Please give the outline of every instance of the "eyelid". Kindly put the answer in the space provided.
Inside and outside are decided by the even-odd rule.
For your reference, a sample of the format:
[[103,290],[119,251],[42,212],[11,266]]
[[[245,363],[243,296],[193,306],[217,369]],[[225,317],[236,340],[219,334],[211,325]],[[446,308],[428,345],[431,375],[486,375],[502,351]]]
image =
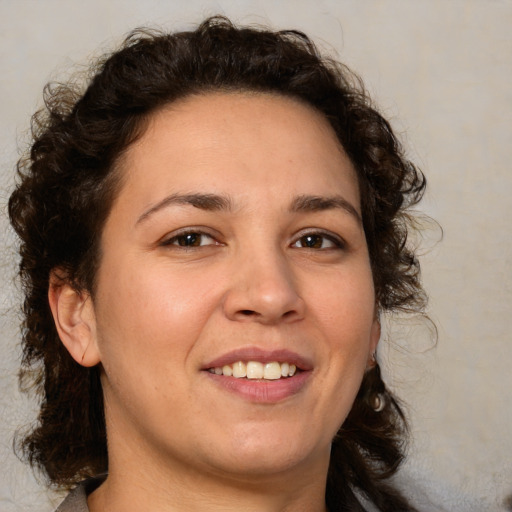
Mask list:
[[180,246],[174,243],[178,237],[184,236],[188,234],[195,234],[207,237],[211,239],[214,243],[202,245],[204,246],[215,245],[223,245],[219,240],[219,236],[213,233],[212,234],[212,230],[204,227],[187,226],[171,232],[162,237],[158,243],[159,246],[167,247],[174,246],[181,249],[193,249],[197,247],[201,247],[201,245],[196,247],[192,246],[189,247],[185,246]]
[[[302,237],[310,235],[319,236],[323,237],[331,241],[335,245],[334,249],[346,249],[348,244],[341,236],[331,231],[326,230],[318,228],[305,228],[300,231],[294,235],[293,239],[290,245],[292,246],[298,242]],[[315,249],[318,250],[323,250],[321,249]]]

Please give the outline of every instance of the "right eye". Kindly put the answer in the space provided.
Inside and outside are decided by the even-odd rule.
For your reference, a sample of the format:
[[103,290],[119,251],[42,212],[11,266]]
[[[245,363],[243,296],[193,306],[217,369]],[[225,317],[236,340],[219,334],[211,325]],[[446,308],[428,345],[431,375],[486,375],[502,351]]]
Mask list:
[[213,245],[217,243],[215,239],[211,236],[207,234],[199,232],[193,231],[186,231],[178,234],[162,242],[161,246],[176,246],[186,248],[193,248],[203,246]]

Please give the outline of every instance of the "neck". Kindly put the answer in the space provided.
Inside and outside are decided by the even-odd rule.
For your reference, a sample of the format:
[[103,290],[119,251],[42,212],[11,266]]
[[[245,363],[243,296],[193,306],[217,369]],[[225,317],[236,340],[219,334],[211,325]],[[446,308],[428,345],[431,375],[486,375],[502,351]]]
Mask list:
[[325,490],[328,461],[328,455],[320,460],[308,460],[296,467],[277,472],[266,472],[245,474],[230,474],[210,468],[193,467],[180,461],[165,459],[159,456],[141,457],[140,451],[124,445],[118,457],[114,446],[109,446],[109,475],[104,483],[88,497],[89,512],[127,512],[145,510],[149,512],[197,512],[207,510],[211,512],[221,511],[226,512],[243,510],[247,512],[325,512]]

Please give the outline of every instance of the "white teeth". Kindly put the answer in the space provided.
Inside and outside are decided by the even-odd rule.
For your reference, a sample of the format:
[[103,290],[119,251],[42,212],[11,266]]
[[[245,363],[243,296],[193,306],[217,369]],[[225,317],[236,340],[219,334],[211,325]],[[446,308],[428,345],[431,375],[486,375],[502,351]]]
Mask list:
[[208,368],[209,372],[217,375],[230,376],[237,378],[257,379],[276,380],[283,378],[294,376],[297,370],[295,365],[286,362],[280,363],[275,361],[264,364],[256,361],[249,361],[246,363],[242,361],[238,361],[231,365],[225,365],[221,367]]
[[251,361],[250,360],[247,364],[247,378],[250,379],[262,379],[264,374],[263,368],[263,364],[259,362]]
[[263,371],[263,378],[265,379],[272,380],[276,380],[280,378],[281,376],[281,367],[278,362],[273,362],[265,364]]
[[247,369],[245,363],[241,362],[243,361],[239,361],[233,364],[233,377],[238,378],[242,378],[246,377],[247,373]]

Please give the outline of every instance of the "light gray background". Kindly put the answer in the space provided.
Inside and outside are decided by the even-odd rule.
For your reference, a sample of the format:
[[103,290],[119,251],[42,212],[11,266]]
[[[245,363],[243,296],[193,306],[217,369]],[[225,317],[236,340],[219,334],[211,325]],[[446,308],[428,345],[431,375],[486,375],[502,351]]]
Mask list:
[[[485,512],[503,510],[503,498],[512,492],[512,385],[510,333],[512,313],[512,247],[510,221],[512,214],[511,130],[512,122],[512,2],[507,0],[318,0],[314,1],[102,0],[0,0],[0,203],[4,212],[19,147],[24,148],[29,117],[40,103],[42,87],[51,78],[65,76],[70,67],[114,46],[128,30],[143,24],[185,29],[209,14],[223,13],[242,23],[268,23],[277,28],[300,28],[359,72],[402,138],[411,156],[427,174],[430,188],[421,209],[436,219],[444,228],[444,240],[436,244],[440,232],[432,226],[425,236],[424,281],[431,296],[430,314],[440,331],[435,349],[427,325],[419,320],[393,322],[380,349],[388,380],[409,405],[414,438],[408,463],[401,478],[402,485],[429,511]],[[58,498],[37,485],[31,472],[12,455],[12,435],[15,428],[33,420],[33,405],[17,391],[17,288],[13,283],[14,268],[13,239],[3,213],[1,218],[0,349],[0,511],[48,511]]]

